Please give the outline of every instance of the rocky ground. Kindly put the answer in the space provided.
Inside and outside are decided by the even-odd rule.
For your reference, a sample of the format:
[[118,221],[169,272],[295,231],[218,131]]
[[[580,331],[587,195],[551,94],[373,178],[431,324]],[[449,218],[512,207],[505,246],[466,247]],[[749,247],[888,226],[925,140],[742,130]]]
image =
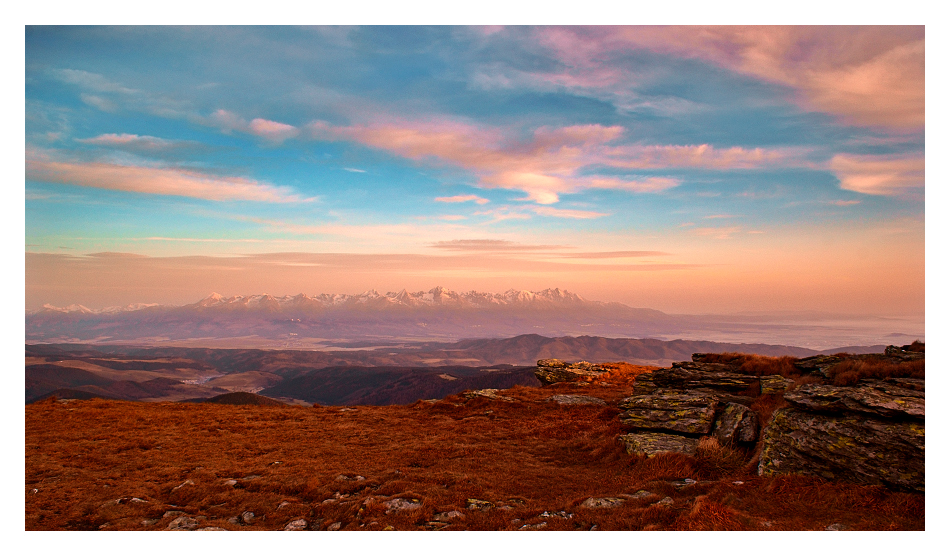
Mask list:
[[653,368],[616,366],[588,381],[553,383],[542,388],[518,386],[505,390],[468,391],[458,395],[401,406],[272,407],[86,400],[52,400],[26,406],[26,530],[759,530],[923,530],[924,494],[797,475],[759,476],[755,448],[727,447],[706,439],[690,454],[629,455],[618,438],[623,434],[619,403],[633,392],[635,377]]

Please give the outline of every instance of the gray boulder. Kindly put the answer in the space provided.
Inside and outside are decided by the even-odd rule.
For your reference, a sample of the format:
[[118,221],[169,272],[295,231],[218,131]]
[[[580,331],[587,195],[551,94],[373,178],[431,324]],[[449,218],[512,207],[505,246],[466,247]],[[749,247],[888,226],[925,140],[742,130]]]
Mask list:
[[722,445],[728,445],[738,443],[752,443],[758,439],[758,421],[756,413],[746,406],[739,404],[729,403],[721,412],[714,425],[713,434]]

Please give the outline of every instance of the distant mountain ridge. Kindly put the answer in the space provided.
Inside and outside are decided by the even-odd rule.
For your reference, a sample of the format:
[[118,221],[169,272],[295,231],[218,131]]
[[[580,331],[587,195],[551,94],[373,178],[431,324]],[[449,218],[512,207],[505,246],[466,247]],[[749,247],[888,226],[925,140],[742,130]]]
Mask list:
[[[539,291],[509,290],[501,294],[472,291],[459,293],[439,286],[426,291],[378,293],[375,289],[356,295],[340,294],[296,295],[292,296],[242,295],[227,297],[214,293],[196,303],[180,306],[138,304],[94,310],[81,305],[62,307],[47,306],[26,316],[26,340],[31,341],[64,342],[123,342],[137,340],[152,344],[174,340],[236,338],[255,338],[269,340],[268,348],[314,347],[308,339],[348,340],[381,339],[435,340],[452,341],[463,338],[504,337],[530,332],[552,335],[576,334],[647,335],[669,330],[674,321],[670,316],[657,310],[632,308],[620,303],[590,301],[566,290],[551,288]],[[253,347],[235,343],[234,347]]]
[[421,307],[494,308],[507,306],[528,307],[575,307],[580,306],[615,307],[628,307],[620,303],[589,301],[576,294],[557,288],[534,291],[510,289],[503,293],[480,292],[473,290],[461,293],[438,286],[427,291],[409,292],[405,289],[400,291],[381,294],[374,289],[358,294],[332,294],[272,296],[268,294],[225,296],[214,293],[195,303],[181,306],[162,305],[154,303],[135,303],[122,307],[114,306],[96,310],[77,304],[61,307],[45,304],[41,310],[27,312],[31,315],[47,313],[111,314],[157,308],[164,310],[175,308],[186,309],[217,309],[232,310],[236,309],[284,311],[360,306],[374,308],[401,307],[416,308]]
[[380,293],[374,289],[359,294],[237,295],[227,297],[214,293],[194,303],[179,306],[141,303],[95,309],[78,304],[59,307],[48,305],[26,314],[26,342],[120,344],[161,346],[282,349],[318,349],[353,348],[423,342],[449,342],[481,338],[508,338],[528,334],[556,337],[572,336],[702,340],[730,343],[796,345],[821,350],[838,346],[857,346],[909,341],[923,338],[923,323],[899,319],[831,316],[674,315],[647,308],[636,308],[617,302],[592,301],[564,289],[550,288],[538,291],[509,290],[502,293],[458,292],[438,286],[427,291]]

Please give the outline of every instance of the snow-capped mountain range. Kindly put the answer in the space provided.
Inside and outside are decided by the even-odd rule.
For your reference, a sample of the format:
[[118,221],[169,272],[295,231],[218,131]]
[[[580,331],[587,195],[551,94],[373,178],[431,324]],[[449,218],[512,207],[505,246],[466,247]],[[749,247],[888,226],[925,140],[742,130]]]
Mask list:
[[[373,289],[359,294],[331,294],[274,296],[266,294],[254,295],[240,295],[228,297],[213,293],[196,303],[179,307],[183,309],[258,309],[282,311],[295,309],[361,306],[378,308],[393,307],[428,307],[483,308],[511,306],[516,307],[545,307],[591,305],[598,306],[609,305],[602,302],[588,301],[576,294],[557,288],[551,288],[536,292],[511,289],[503,293],[491,293],[472,291],[460,293],[441,287],[436,287],[427,291],[409,292],[405,290],[383,294]],[[47,304],[41,309],[27,314],[47,312],[90,314],[111,314],[138,311],[155,307],[173,308],[153,303],[135,303],[123,307],[115,306],[94,310],[76,303],[62,308]]]
[[326,341],[403,340],[455,340],[463,338],[507,337],[525,333],[548,334],[578,334],[645,335],[668,329],[672,321],[668,315],[651,309],[635,309],[622,304],[585,300],[576,294],[556,288],[539,291],[509,290],[501,294],[472,291],[459,293],[439,286],[426,291],[410,292],[405,290],[383,294],[373,290],[354,295],[334,294],[275,296],[264,294],[226,297],[215,293],[193,304],[178,306],[141,303],[95,310],[81,305],[58,307],[49,305],[26,315],[27,340],[46,342],[123,342],[140,341],[147,344],[198,339],[206,343],[228,338],[258,346],[307,347]]

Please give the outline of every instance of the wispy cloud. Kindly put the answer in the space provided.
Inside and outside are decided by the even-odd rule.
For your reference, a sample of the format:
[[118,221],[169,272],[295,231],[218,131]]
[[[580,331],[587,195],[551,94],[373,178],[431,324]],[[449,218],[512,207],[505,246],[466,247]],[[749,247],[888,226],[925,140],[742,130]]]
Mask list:
[[859,200],[835,200],[828,203],[837,206],[851,206],[856,205],[862,202]]
[[841,188],[848,190],[871,195],[892,195],[924,188],[924,180],[925,162],[923,156],[863,155],[836,155],[830,162],[829,167],[839,180]]
[[659,251],[605,251],[603,252],[588,252],[566,253],[558,253],[557,256],[564,258],[593,259],[633,258],[670,256],[670,253]]
[[453,240],[441,241],[430,244],[431,247],[439,249],[455,251],[489,251],[493,252],[502,251],[543,251],[557,249],[564,249],[566,246],[554,245],[535,245],[523,244],[507,240],[483,239],[461,239],[459,240]]
[[561,209],[545,206],[533,206],[529,209],[540,215],[562,218],[579,219],[590,219],[608,216],[608,213],[604,213],[592,211],[586,211],[566,209]]
[[692,232],[696,235],[714,238],[715,239],[729,239],[734,235],[742,232],[741,227],[702,227],[693,229]]
[[288,139],[295,137],[301,133],[299,129],[292,125],[261,118],[255,118],[249,121],[232,112],[220,108],[207,119],[207,124],[217,127],[225,132],[236,131],[253,135],[275,144],[279,144]]
[[471,201],[481,205],[488,203],[490,200],[474,195],[455,195],[457,196],[443,197],[436,197],[434,200],[438,202],[451,203],[462,203]]
[[535,79],[607,94],[631,78],[612,70],[611,55],[639,48],[699,59],[764,80],[789,86],[798,93],[793,99],[808,109],[828,112],[849,123],[900,128],[924,126],[924,26],[882,26],[850,27],[816,26],[658,26],[654,27],[572,27],[540,28],[533,39],[548,48],[564,65],[560,73],[536,74]]
[[143,155],[164,155],[184,151],[191,153],[210,150],[207,146],[196,141],[180,140],[171,140],[153,136],[122,133],[123,134],[109,133],[90,138],[74,139],[79,143],[120,150]]
[[219,201],[233,201],[238,200],[276,203],[297,202],[306,201],[287,187],[276,186],[240,177],[220,176],[178,168],[170,168],[120,165],[98,162],[80,162],[57,160],[48,153],[33,150],[26,153],[26,178],[33,181],[53,183],[61,183],[94,188],[163,195],[173,195]]
[[367,171],[365,170],[354,168],[346,167],[342,168],[346,171],[356,173],[367,173]]
[[[306,127],[312,137],[318,140],[351,140],[414,160],[435,162],[459,167],[477,174],[479,187],[519,190],[527,193],[524,199],[541,204],[552,204],[560,201],[560,195],[591,189],[621,189],[636,192],[658,192],[681,185],[680,179],[667,176],[629,176],[625,177],[598,175],[593,169],[607,167],[615,170],[687,168],[734,169],[803,164],[800,151],[773,149],[718,148],[708,145],[676,145],[654,146],[611,144],[624,136],[626,130],[619,126],[604,126],[597,124],[536,128],[528,139],[518,139],[514,129],[494,128],[443,118],[424,121],[394,120],[366,125],[336,126],[323,121],[313,121]],[[460,196],[439,199],[468,198]]]

